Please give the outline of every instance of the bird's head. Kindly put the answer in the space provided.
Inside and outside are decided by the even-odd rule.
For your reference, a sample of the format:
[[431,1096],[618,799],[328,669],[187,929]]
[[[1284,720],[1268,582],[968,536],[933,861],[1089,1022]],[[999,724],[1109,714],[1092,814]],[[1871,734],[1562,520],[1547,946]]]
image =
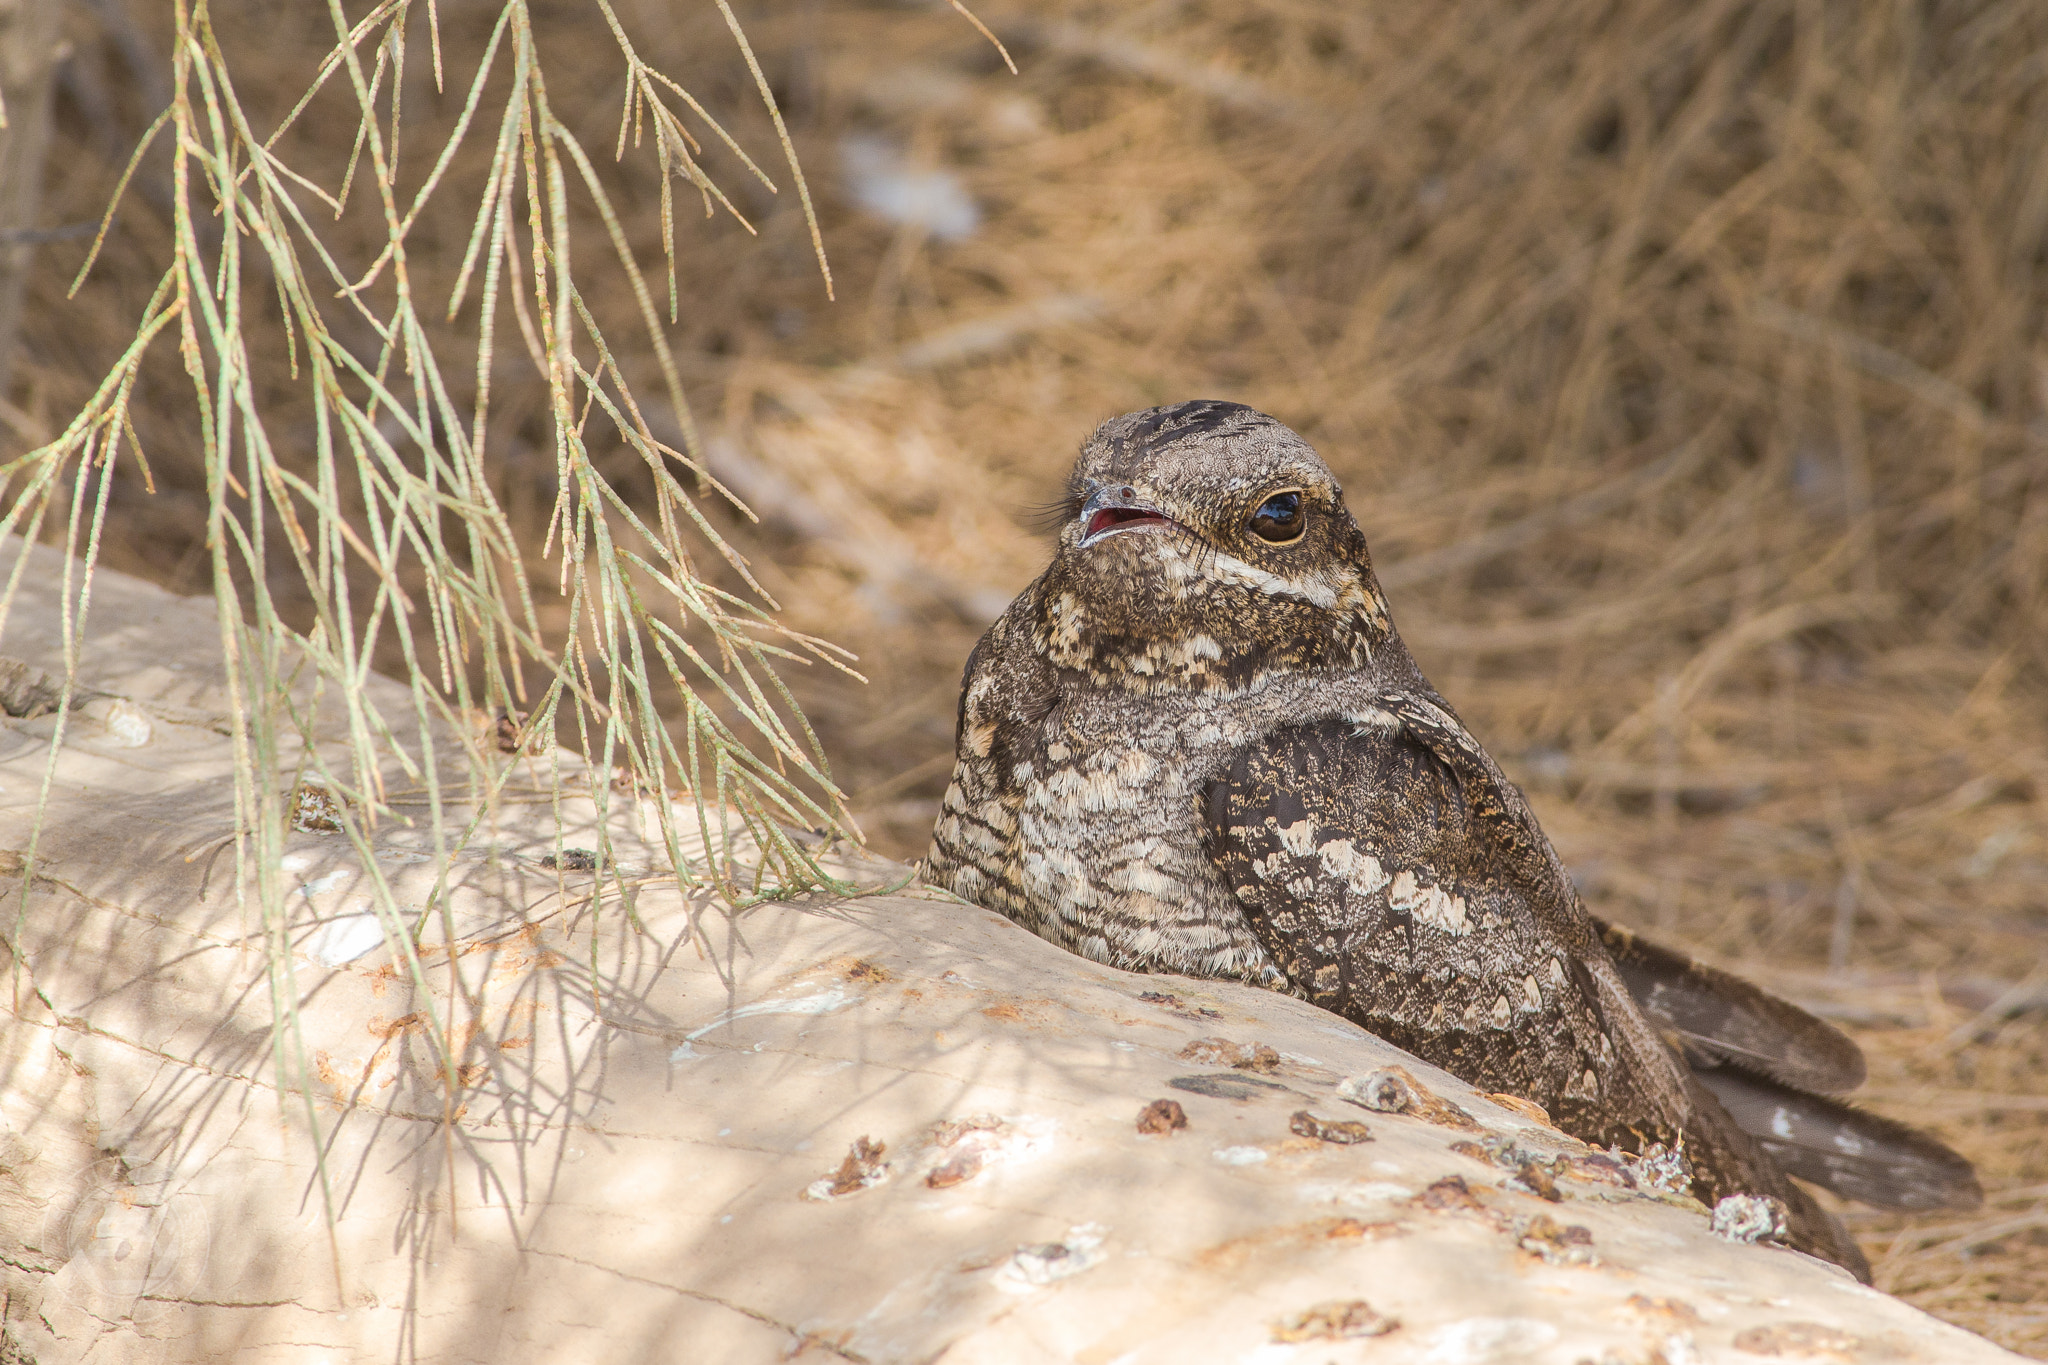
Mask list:
[[1098,681],[1145,691],[1238,689],[1270,671],[1365,668],[1391,630],[1361,533],[1329,468],[1300,436],[1270,416],[1233,402],[1194,401],[1128,414],[1107,422],[1084,444],[1058,509],[1059,535],[1055,559],[1039,583],[1036,635],[1040,649],[1057,667],[1089,673]]

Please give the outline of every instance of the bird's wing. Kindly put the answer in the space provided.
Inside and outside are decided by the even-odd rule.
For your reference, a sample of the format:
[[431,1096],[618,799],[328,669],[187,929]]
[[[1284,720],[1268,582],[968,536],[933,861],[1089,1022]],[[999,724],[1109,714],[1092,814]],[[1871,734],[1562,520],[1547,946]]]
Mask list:
[[1811,1094],[1733,1066],[1717,1066],[1705,1059],[1693,1073],[1736,1122],[1788,1173],[1824,1187],[1841,1196],[1881,1208],[1912,1211],[1975,1209],[1982,1203],[1983,1193],[1970,1162],[1931,1136],[1828,1097]]
[[1431,696],[1396,692],[1355,713],[1279,729],[1241,750],[1202,793],[1205,845],[1275,963],[1305,996],[1478,1086],[1533,1098],[1572,1132],[1595,1142],[1673,1141],[1691,1109],[1680,1068],[1627,996],[1562,870],[1522,799],[1448,710]]
[[1354,714],[1282,728],[1240,751],[1201,794],[1205,846],[1274,962],[1306,997],[1477,1086],[1533,1098],[1569,1133],[1597,1144],[1683,1143],[1694,1165],[1694,1192],[1710,1203],[1732,1192],[1768,1193],[1788,1205],[1791,1243],[1869,1276],[1853,1240],[1775,1165],[1656,1030],[1634,1002],[1525,801],[1446,708],[1431,695],[1389,694]]
[[1629,929],[1593,920],[1621,977],[1645,1013],[1662,1029],[1678,1035],[1689,1053],[1703,1054],[1789,1087],[1828,1094],[1852,1091],[1866,1079],[1865,1059],[1855,1043],[1830,1024],[1748,982],[1642,938]]

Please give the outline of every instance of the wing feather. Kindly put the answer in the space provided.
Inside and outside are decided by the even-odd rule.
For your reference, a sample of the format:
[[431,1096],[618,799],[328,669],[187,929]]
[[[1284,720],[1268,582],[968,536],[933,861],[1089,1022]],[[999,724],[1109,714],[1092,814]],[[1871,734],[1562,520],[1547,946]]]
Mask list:
[[1582,1137],[1628,1144],[1674,1140],[1689,1108],[1678,1067],[1629,1002],[1566,879],[1519,796],[1446,710],[1427,698],[1387,696],[1373,712],[1283,728],[1241,751],[1203,793],[1205,843],[1275,963],[1310,998],[1474,1083],[1534,1099]]
[[1709,1202],[1738,1191],[1776,1195],[1790,1208],[1793,1242],[1869,1277],[1855,1242],[1776,1166],[1685,1064],[1638,1007],[1521,795],[1435,697],[1390,693],[1365,712],[1280,728],[1241,750],[1201,794],[1205,849],[1242,905],[1262,946],[1293,985],[1310,999],[1475,1085],[1527,1097],[1543,1105],[1562,1128],[1586,1141],[1640,1150],[1647,1142],[1684,1143],[1695,1167],[1695,1192]]

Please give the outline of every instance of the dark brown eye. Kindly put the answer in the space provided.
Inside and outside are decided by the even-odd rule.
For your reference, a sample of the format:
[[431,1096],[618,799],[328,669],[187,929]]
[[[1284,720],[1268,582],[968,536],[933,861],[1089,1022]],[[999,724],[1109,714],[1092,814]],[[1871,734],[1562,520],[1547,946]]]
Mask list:
[[1260,505],[1248,522],[1248,528],[1263,540],[1274,543],[1285,543],[1299,538],[1305,529],[1306,519],[1300,491],[1290,491],[1273,495]]

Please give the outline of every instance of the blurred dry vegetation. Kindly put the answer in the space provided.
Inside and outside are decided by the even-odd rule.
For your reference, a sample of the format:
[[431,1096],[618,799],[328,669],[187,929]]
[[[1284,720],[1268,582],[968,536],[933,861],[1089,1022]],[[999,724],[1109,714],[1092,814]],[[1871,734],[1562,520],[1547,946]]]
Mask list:
[[[828,303],[796,196],[768,193],[713,141],[704,158],[755,230],[681,202],[677,353],[713,470],[760,514],[713,513],[797,626],[856,649],[868,686],[815,667],[791,679],[875,845],[902,858],[920,853],[948,772],[957,673],[974,638],[1047,554],[1027,523],[1090,428],[1117,411],[1199,395],[1248,401],[1302,430],[1340,474],[1417,659],[1530,796],[1597,910],[1755,973],[1849,1025],[1872,1055],[1872,1106],[1935,1129],[1980,1163],[1991,1198],[1978,1214],[1921,1222],[1849,1210],[1887,1289],[2016,1348],[2048,1358],[2048,185],[2048,9],[2027,0],[1563,0],[1361,4],[1272,0],[980,6],[1022,74],[944,5],[797,2],[738,6],[813,182],[838,296]],[[17,449],[61,425],[122,347],[163,266],[168,177],[148,159],[86,288],[63,300],[121,164],[165,97],[168,4],[96,0],[73,7],[36,272],[5,425]],[[156,482],[117,490],[107,562],[190,592],[205,587],[201,456],[174,351],[163,352],[137,392],[137,422]],[[634,42],[771,166],[776,137],[714,6],[620,0]],[[326,7],[295,0],[214,0],[245,105],[282,117],[333,40]],[[494,361],[491,464],[514,528],[538,548],[555,491],[545,385],[516,343]],[[591,149],[613,145],[624,89],[615,42],[585,0],[535,2],[556,108]],[[404,124],[438,146],[499,3],[439,0],[448,90],[416,54],[401,85]],[[446,296],[477,199],[451,193],[412,236],[413,268]],[[640,260],[658,281],[661,227],[652,157],[606,169]],[[342,167],[355,116],[341,94],[291,135],[304,166]],[[591,279],[596,304],[630,320],[631,295]],[[283,406],[294,392],[281,352],[266,380]],[[487,148],[451,171],[478,180]]]

